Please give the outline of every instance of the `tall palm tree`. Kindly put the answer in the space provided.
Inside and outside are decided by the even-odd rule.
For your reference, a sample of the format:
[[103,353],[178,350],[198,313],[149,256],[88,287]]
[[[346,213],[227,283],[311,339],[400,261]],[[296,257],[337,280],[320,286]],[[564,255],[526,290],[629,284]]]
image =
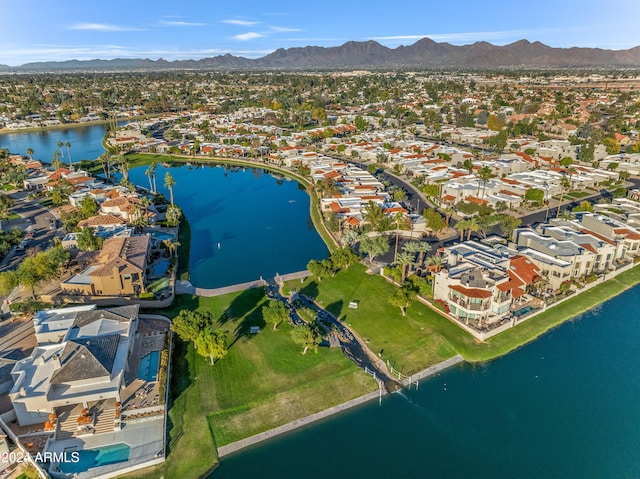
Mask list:
[[129,182],[128,178],[129,170],[129,161],[127,157],[122,155],[117,155],[117,156],[113,158],[113,159],[120,169],[122,173],[125,184]]
[[63,145],[64,145],[62,141],[58,141],[57,145],[60,151],[60,155],[64,160],[64,153],[62,149]]
[[485,195],[486,185],[489,179],[493,178],[493,173],[490,167],[484,166],[478,172],[478,177],[481,181],[482,179],[483,189],[483,193],[482,197],[484,198]]
[[416,255],[419,251],[420,246],[420,242],[416,241],[411,241],[407,243],[402,247],[403,252],[410,254],[412,259],[411,263],[409,264],[408,275],[411,275],[412,271],[412,265],[415,263]]
[[56,151],[54,151],[53,156],[51,163],[52,166],[55,170],[57,174],[60,171],[61,163],[59,156],[59,153],[56,149]]
[[469,241],[473,232],[475,232],[479,231],[481,227],[478,221],[477,217],[472,217],[469,221],[467,228],[467,241]]
[[424,255],[432,249],[431,245],[425,242],[418,242],[418,252],[419,254],[418,263],[421,268],[423,265],[423,261]]
[[470,223],[469,220],[464,219],[460,219],[462,220],[457,221],[454,227],[459,232],[460,236],[460,242],[462,242],[464,237],[464,233],[467,228],[468,228]]
[[108,179],[112,178],[111,177],[111,168],[112,160],[110,155],[108,152],[104,152],[106,153],[101,154],[98,159],[104,171],[107,178]]
[[414,256],[409,253],[405,252],[399,252],[396,257],[395,263],[401,266],[401,283],[404,283],[407,273],[407,267],[413,262]]
[[172,258],[180,243],[171,239],[167,239],[162,241],[163,245],[167,248]]
[[27,148],[26,150],[26,154],[30,157],[30,161],[33,161],[33,157],[34,151],[32,148]]
[[145,174],[148,178],[150,187],[150,191],[154,194],[156,193],[156,172],[157,166],[155,162],[152,162],[149,166],[145,173]]
[[70,150],[71,145],[70,141],[66,141],[65,144],[67,151],[68,155],[69,165],[71,168],[72,164],[72,160]]
[[395,263],[398,253],[399,231],[400,222],[404,220],[404,216],[401,212],[397,212],[394,217],[394,219],[396,223],[396,237],[395,244],[394,257],[394,261]]
[[152,178],[153,174],[151,165],[150,165],[145,172],[145,176],[147,176],[149,183],[150,188],[149,189],[151,193],[154,193],[153,189],[153,185]]
[[434,255],[429,257],[427,261],[429,265],[434,266],[433,270],[435,271],[433,272],[439,272],[442,268],[443,263],[444,261],[442,256],[438,255]]
[[372,230],[377,231],[380,224],[384,216],[384,211],[382,206],[375,203],[370,199],[365,208],[362,212],[363,220],[370,224]]
[[449,224],[451,217],[455,211],[452,207],[449,206],[444,209],[445,215],[445,219],[447,227],[449,226]]
[[170,202],[172,206],[174,205],[173,186],[177,185],[176,184],[175,180],[170,173],[171,172],[166,172],[164,180],[164,186],[169,189],[170,197]]
[[565,191],[570,185],[570,181],[564,176],[563,175],[561,182],[561,192],[557,210],[556,215],[557,218],[560,214],[560,211]]

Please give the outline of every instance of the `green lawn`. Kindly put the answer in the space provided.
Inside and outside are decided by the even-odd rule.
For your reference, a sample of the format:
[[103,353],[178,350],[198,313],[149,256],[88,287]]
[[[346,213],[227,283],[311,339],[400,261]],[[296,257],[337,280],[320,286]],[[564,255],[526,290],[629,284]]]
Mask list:
[[[392,294],[394,286],[386,282],[382,277],[365,275],[363,265],[356,265],[348,270],[339,272],[335,277],[324,279],[320,284],[312,276],[301,285],[298,280],[287,283],[287,288],[295,288],[317,299],[323,306],[341,318],[369,343],[370,348],[376,353],[383,350],[383,359],[390,359],[396,368],[411,373],[425,368],[457,353],[461,354],[467,361],[476,362],[489,360],[498,357],[531,341],[550,329],[592,308],[640,282],[640,266],[628,271],[519,325],[481,343],[450,321],[426,306],[414,300],[407,311],[407,317],[402,317],[398,309],[390,306],[386,299]],[[348,305],[351,300],[360,300],[358,310],[349,309]]]
[[[415,301],[407,310],[407,315],[403,317],[399,309],[390,305],[386,299],[393,293],[395,287],[377,275],[366,275],[364,265],[358,264],[345,271],[341,271],[332,278],[323,279],[319,284],[312,276],[301,285],[299,281],[291,281],[286,286],[290,288],[295,288],[312,297],[316,297],[319,303],[354,329],[368,344],[373,353],[382,352],[383,359],[389,359],[397,369],[410,373],[420,370],[455,355],[459,344],[464,344],[466,334],[459,334],[460,329],[427,307]],[[359,300],[358,310],[348,308],[349,301]]]
[[216,464],[215,448],[341,403],[377,389],[374,380],[362,372],[338,350],[320,349],[319,354],[309,353],[301,356],[301,348],[292,342],[289,332],[291,326],[284,324],[275,332],[268,327],[256,335],[248,335],[250,326],[264,326],[260,310],[265,301],[263,289],[253,289],[242,292],[213,298],[179,296],[173,307],[157,312],[173,317],[183,308],[208,310],[235,340],[226,357],[211,366],[208,359],[197,355],[191,344],[185,344],[178,340],[174,352],[171,390],[173,398],[169,413],[169,454],[166,463],[127,477],[156,478],[194,478],[202,476]]
[[567,196],[578,199],[583,198],[589,196],[591,196],[591,194],[586,192],[580,191],[572,191],[568,193],[567,192]]

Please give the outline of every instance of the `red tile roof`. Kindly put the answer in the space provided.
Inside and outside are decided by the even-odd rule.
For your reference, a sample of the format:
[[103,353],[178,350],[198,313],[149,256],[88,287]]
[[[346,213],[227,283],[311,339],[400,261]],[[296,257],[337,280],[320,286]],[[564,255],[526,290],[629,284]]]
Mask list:
[[450,285],[449,288],[462,294],[467,297],[478,298],[490,298],[492,295],[491,291],[484,290],[476,288],[466,288],[462,286],[456,285]]

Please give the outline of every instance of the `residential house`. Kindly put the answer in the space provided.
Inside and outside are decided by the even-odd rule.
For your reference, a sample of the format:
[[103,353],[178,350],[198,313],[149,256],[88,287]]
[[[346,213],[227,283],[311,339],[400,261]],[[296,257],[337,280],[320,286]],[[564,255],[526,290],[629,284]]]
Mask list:
[[[77,404],[87,407],[89,402],[109,400],[120,401],[120,392],[137,328],[139,305],[132,305],[99,310],[94,307],[68,308],[36,314],[38,321],[36,325],[37,337],[45,341],[35,348],[29,357],[17,362],[11,373],[14,383],[9,395],[20,426],[43,423],[60,408],[70,408]],[[54,336],[62,340],[56,343]]]
[[150,240],[150,235],[138,235],[129,237],[113,237],[104,241],[102,248],[97,257],[96,262],[80,273],[62,282],[60,286],[64,293],[73,295],[100,296],[136,296],[145,291],[147,265],[149,260]]

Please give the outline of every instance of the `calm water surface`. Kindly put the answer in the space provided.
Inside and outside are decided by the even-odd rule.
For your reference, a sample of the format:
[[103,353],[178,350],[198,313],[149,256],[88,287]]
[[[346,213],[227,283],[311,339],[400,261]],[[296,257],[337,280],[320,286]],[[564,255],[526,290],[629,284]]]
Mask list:
[[640,478],[640,316],[634,305],[640,301],[640,288],[636,287],[589,313],[560,327],[533,343],[503,358],[484,365],[458,367],[420,384],[420,389],[384,397],[382,408],[373,403],[223,459],[211,479],[250,478],[414,478],[419,479],[472,478],[476,479],[553,478]]
[[[308,194],[294,181],[277,179],[260,169],[249,169],[217,167],[172,167],[168,170],[158,164],[156,183],[159,191],[169,198],[168,190],[164,186],[165,171],[170,171],[176,182],[174,189],[175,201],[183,210],[191,226],[190,280],[194,285],[204,288],[214,288],[266,278],[273,278],[276,273],[283,274],[304,270],[310,259],[321,259],[328,256],[328,250],[313,226],[309,216],[310,200]],[[139,185],[149,187],[145,166],[131,170],[129,179]]]
[[[26,155],[26,148],[34,149],[34,158],[45,162],[50,162],[53,156],[54,151],[58,150],[57,141],[70,142],[71,158],[74,163],[81,160],[92,160],[98,158],[104,151],[101,143],[106,130],[106,125],[92,125],[56,130],[46,130],[24,133],[11,133],[0,135],[0,148],[6,148],[12,153]],[[68,164],[67,149],[63,146],[64,162]]]

